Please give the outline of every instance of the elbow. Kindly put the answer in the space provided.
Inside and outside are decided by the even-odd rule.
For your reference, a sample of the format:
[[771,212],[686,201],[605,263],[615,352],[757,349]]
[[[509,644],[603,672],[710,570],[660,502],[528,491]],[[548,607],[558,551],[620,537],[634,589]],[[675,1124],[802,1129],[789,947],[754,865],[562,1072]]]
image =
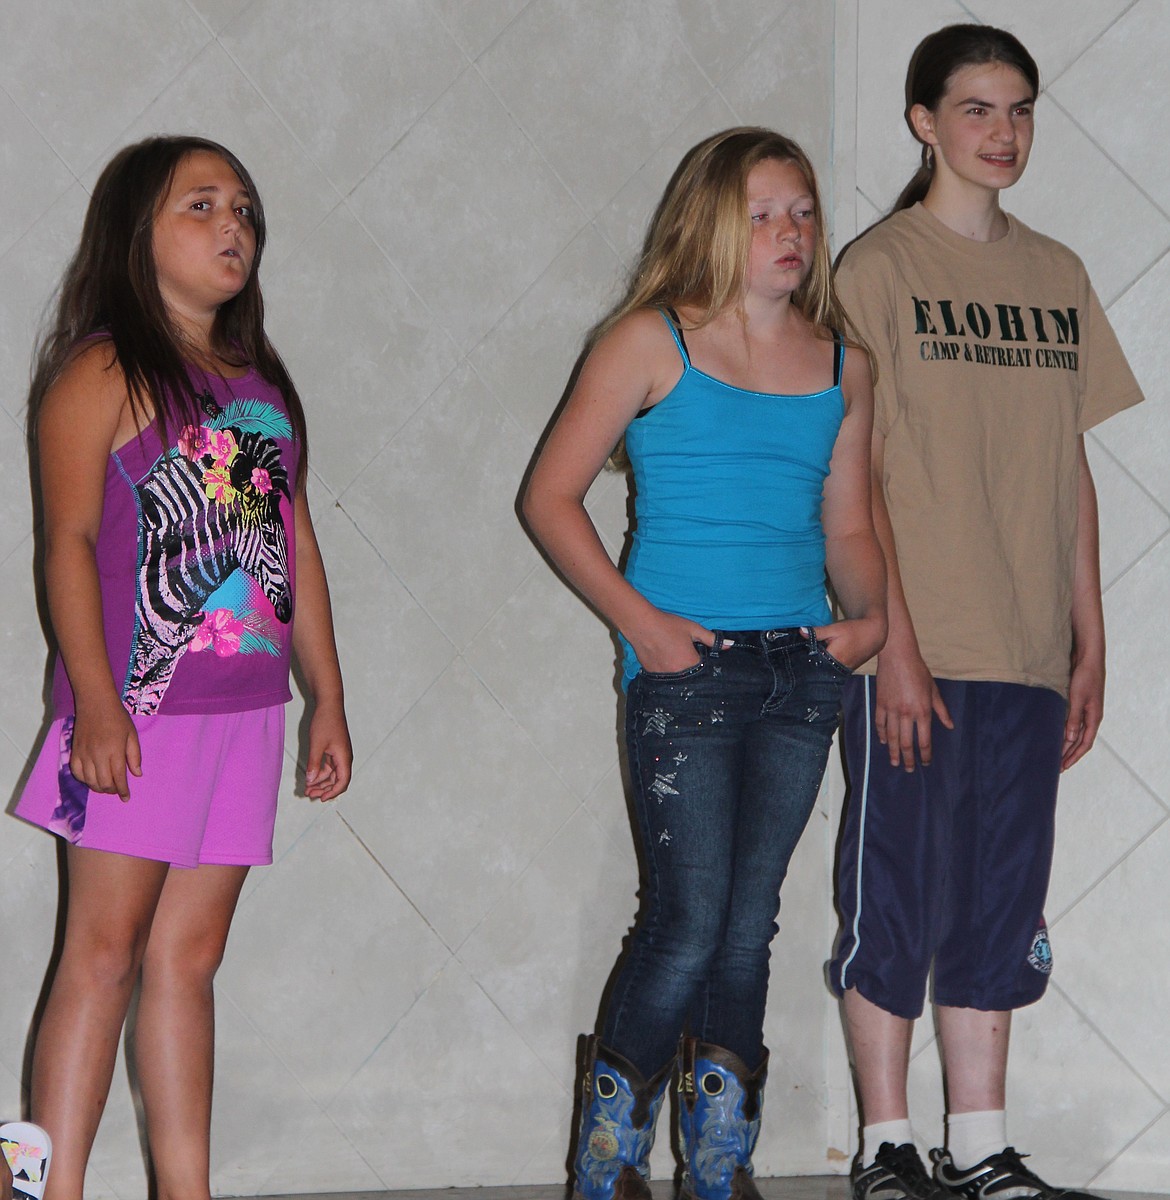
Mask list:
[[529,536],[540,546],[544,546],[547,532],[549,516],[549,496],[538,486],[534,486],[531,481],[526,487],[521,497],[519,511],[521,522]]
[[539,469],[528,481],[521,496],[519,507],[521,517],[528,530],[539,538],[550,523],[554,521],[562,511],[566,498],[561,489],[556,486],[554,482],[543,477]]
[[83,561],[96,560],[96,534],[92,534],[70,530],[56,530],[45,526],[43,534],[44,566],[47,573],[60,564],[71,564],[80,556]]
[[886,606],[883,600],[879,612],[875,613],[874,620],[875,628],[879,636],[879,640],[877,650],[884,648],[889,634],[889,629],[888,614]]
[[530,481],[525,487],[521,495],[519,509],[522,522],[530,532],[534,532],[535,528],[539,521],[541,511],[540,500]]

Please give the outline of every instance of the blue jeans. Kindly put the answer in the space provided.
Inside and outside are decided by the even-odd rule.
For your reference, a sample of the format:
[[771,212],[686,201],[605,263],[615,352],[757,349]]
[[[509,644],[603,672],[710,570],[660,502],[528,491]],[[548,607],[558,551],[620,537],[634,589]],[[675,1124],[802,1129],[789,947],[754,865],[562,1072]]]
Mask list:
[[811,634],[786,630],[717,633],[715,647],[697,646],[702,660],[687,671],[663,676],[642,671],[629,685],[626,713],[627,748],[644,875],[641,912],[626,957],[619,964],[602,1021],[601,1040],[634,1063],[647,1079],[668,1061],[685,1026],[692,1035],[735,1052],[751,1071],[762,1059],[770,942],[776,931],[780,889],[792,854],[815,803],[838,718],[842,686],[850,671],[832,659]]

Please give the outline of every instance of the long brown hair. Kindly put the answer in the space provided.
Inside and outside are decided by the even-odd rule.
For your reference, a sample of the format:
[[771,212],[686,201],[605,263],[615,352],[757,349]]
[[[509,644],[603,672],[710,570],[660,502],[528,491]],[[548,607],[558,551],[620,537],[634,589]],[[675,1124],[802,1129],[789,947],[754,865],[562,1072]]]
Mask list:
[[[932,113],[936,112],[954,75],[965,67],[1001,64],[1017,70],[1030,85],[1033,100],[1040,92],[1040,78],[1037,64],[1022,43],[1011,33],[995,27],[977,24],[952,24],[936,31],[922,40],[911,57],[906,78],[904,115],[912,133],[917,138],[909,113],[915,106],[921,105]],[[908,208],[925,198],[933,178],[934,158],[931,147],[923,145],[921,165],[899,195],[892,212]]]
[[100,175],[87,211],[78,248],[63,276],[53,318],[37,349],[28,403],[28,433],[33,439],[45,396],[81,343],[88,338],[107,337],[126,380],[130,405],[140,427],[146,425],[152,407],[165,445],[167,431],[198,417],[197,390],[190,377],[185,354],[185,340],[169,313],[159,290],[153,252],[153,223],[168,193],[179,164],[191,153],[206,151],[221,157],[235,172],[251,199],[256,246],[249,278],[239,293],[218,308],[211,334],[211,349],[225,361],[247,363],[282,392],[300,453],[300,475],[304,477],[307,453],[304,411],[288,371],[264,331],[264,306],[257,274],[267,237],[264,209],[253,179],[235,155],[216,142],[193,136],[152,137],[119,150]]

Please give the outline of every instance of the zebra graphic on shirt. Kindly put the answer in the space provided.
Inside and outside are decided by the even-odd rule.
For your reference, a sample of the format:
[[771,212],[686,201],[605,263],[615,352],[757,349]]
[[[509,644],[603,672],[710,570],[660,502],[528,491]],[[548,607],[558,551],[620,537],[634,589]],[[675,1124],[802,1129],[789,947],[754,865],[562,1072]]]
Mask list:
[[164,453],[136,487],[141,512],[134,636],[123,699],[131,714],[156,713],[182,655],[197,636],[214,637],[204,607],[209,597],[238,569],[257,580],[279,623],[289,624],[293,602],[288,561],[287,534],[280,510],[281,496],[292,499],[277,437],[292,438],[288,419],[272,405],[255,400],[238,400],[220,411],[208,395],[202,403],[215,414],[204,425],[183,428],[178,446]]

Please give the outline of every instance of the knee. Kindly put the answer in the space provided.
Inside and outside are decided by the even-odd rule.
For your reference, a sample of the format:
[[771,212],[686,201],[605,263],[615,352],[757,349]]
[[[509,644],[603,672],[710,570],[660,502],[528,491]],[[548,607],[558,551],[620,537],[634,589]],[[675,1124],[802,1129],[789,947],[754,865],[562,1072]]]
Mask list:
[[72,979],[85,989],[97,992],[126,991],[132,989],[143,960],[143,948],[135,941],[123,941],[110,937],[102,937],[86,942],[83,947],[76,944],[61,957],[60,975]]
[[224,939],[208,934],[200,936],[190,936],[177,941],[163,937],[152,938],[147,945],[143,967],[144,976],[154,981],[164,977],[173,983],[197,988],[209,987],[223,959],[225,947]]
[[774,912],[762,911],[756,913],[744,912],[729,914],[720,949],[725,953],[732,953],[740,956],[768,958],[770,952],[769,948],[778,930]]
[[723,947],[725,939],[724,913],[707,910],[676,911],[664,916],[649,935],[652,944],[680,975],[697,978],[705,976],[710,965]]
[[58,973],[71,977],[84,987],[104,992],[112,990],[128,990],[133,987],[143,960],[147,936],[146,929],[121,929],[116,927],[104,929],[91,928],[68,939]]
[[749,937],[729,934],[719,946],[715,959],[716,970],[767,970],[771,955],[769,937]]

